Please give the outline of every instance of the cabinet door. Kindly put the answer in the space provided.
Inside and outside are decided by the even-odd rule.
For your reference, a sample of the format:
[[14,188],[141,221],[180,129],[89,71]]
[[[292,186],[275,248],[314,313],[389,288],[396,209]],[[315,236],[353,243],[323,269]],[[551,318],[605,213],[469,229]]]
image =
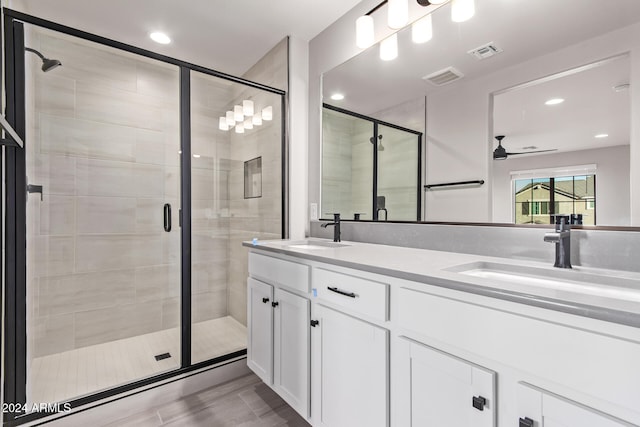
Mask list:
[[313,425],[330,427],[349,426],[383,427],[388,425],[388,331],[332,309],[319,305],[314,305],[313,319],[320,322],[312,329],[313,391]]
[[272,384],[273,362],[273,312],[272,308],[273,294],[273,287],[265,283],[249,278],[248,281],[248,338],[247,353],[248,367],[256,373],[265,383]]
[[407,339],[401,338],[397,340],[397,347],[394,357],[398,357],[400,362],[394,366],[399,366],[400,383],[399,392],[399,407],[395,410],[394,421],[401,425],[420,427],[438,427],[442,426],[453,427],[494,427],[496,418],[495,373],[491,371],[451,355]]
[[277,304],[274,311],[274,388],[284,400],[305,418],[309,417],[310,384],[310,304],[309,300],[280,289],[275,289],[274,300]]
[[629,427],[633,425],[578,403],[522,382],[518,387],[518,409],[520,417],[517,425],[525,427]]

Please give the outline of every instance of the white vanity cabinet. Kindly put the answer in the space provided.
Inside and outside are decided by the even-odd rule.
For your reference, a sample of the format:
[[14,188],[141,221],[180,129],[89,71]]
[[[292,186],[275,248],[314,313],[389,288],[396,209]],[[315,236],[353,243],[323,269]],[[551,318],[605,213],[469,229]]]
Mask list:
[[495,426],[496,420],[495,372],[476,365],[467,361],[402,337],[397,339],[394,356],[398,361],[399,372],[395,373],[399,376],[398,399],[402,406],[397,410],[396,424],[404,426],[491,427]]
[[310,260],[282,254],[263,255],[261,250],[250,252],[248,288],[249,328],[248,361],[249,367],[316,427],[421,427],[425,426],[474,427],[518,426],[523,427],[640,427],[640,333],[637,328],[431,284],[427,278],[407,280],[355,268],[346,268],[320,258]]
[[388,284],[353,275],[353,270],[334,271],[323,268],[313,268],[313,286],[317,296],[314,300],[312,320],[317,322],[312,331],[312,410],[314,426],[333,427],[343,426],[358,427],[385,427],[389,425],[389,331],[382,326],[388,315]]
[[269,385],[292,407],[305,418],[309,418],[310,401],[310,302],[308,298],[297,293],[309,290],[309,266],[288,261],[250,253],[248,287],[248,346],[247,353],[248,365],[265,383]]
[[517,427],[632,427],[633,425],[602,413],[570,400],[561,397],[525,383],[519,383],[517,393],[519,418]]

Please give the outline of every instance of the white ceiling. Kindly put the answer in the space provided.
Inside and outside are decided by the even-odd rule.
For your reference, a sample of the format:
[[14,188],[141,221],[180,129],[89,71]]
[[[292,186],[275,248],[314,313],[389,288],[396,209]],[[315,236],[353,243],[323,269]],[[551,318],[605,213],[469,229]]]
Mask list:
[[[357,4],[360,0],[200,0],[177,1],[163,0],[121,0],[99,1],[77,0],[16,0],[7,2],[9,7],[46,19],[102,36],[234,75],[241,75],[286,36],[293,36],[307,41],[311,39]],[[174,41],[168,45],[159,45],[149,39],[148,34],[154,31],[165,31]]]

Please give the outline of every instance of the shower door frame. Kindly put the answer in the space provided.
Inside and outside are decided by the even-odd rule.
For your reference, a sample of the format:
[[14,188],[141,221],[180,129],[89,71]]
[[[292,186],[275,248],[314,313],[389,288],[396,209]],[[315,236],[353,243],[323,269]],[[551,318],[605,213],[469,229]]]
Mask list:
[[[180,161],[181,291],[180,337],[181,353],[180,368],[70,400],[71,409],[209,366],[230,363],[246,355],[246,349],[193,364],[191,360],[191,301],[191,103],[190,90],[191,70],[279,95],[281,104],[281,238],[288,237],[288,190],[287,157],[288,152],[287,125],[287,92],[282,90],[153,52],[3,7],[4,31],[5,67],[6,118],[21,138],[25,139],[26,121],[24,31],[24,23],[44,28],[179,67],[180,145],[183,154]],[[4,403],[26,403],[27,364],[26,289],[26,151],[21,147],[4,146],[0,165],[0,175],[4,177],[6,188],[0,187],[0,196],[4,204],[4,230],[0,227],[0,239],[4,245],[3,286],[5,290],[4,301],[5,317],[2,324],[4,341]],[[45,412],[33,412],[28,414],[4,413],[4,423],[17,426],[52,414]]]
[[[322,107],[330,110],[367,121],[372,122],[374,143],[373,154],[373,168],[372,172],[373,176],[372,191],[373,196],[372,201],[372,221],[379,221],[377,207],[378,185],[378,150],[376,149],[378,138],[378,128],[380,125],[413,134],[418,137],[417,164],[417,204],[416,221],[420,221],[421,217],[422,198],[422,194],[421,190],[422,186],[422,141],[423,133],[418,131],[400,126],[348,110],[325,103],[323,103]],[[402,221],[391,221],[394,222],[404,222]]]

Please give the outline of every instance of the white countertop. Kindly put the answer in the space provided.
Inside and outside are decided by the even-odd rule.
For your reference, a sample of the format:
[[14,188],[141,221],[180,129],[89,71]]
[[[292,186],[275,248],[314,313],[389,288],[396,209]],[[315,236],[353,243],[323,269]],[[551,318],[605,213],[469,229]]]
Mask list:
[[[257,250],[263,250],[399,278],[447,288],[511,301],[640,328],[640,274],[621,271],[588,268],[576,266],[571,270],[558,269],[549,264],[503,258],[355,242],[342,242],[343,247],[304,248],[291,246],[301,241],[281,240],[270,241],[244,242],[244,246]],[[537,277],[543,277],[540,286],[528,284],[526,279],[520,283],[516,280],[500,279],[500,274],[490,277],[481,277],[448,270],[465,269],[473,270],[475,262],[480,268],[484,265],[535,271]],[[584,281],[581,277],[602,278],[597,284],[589,283],[583,287]],[[307,238],[305,242],[330,242],[324,239]],[[559,286],[552,286],[559,276]]]

